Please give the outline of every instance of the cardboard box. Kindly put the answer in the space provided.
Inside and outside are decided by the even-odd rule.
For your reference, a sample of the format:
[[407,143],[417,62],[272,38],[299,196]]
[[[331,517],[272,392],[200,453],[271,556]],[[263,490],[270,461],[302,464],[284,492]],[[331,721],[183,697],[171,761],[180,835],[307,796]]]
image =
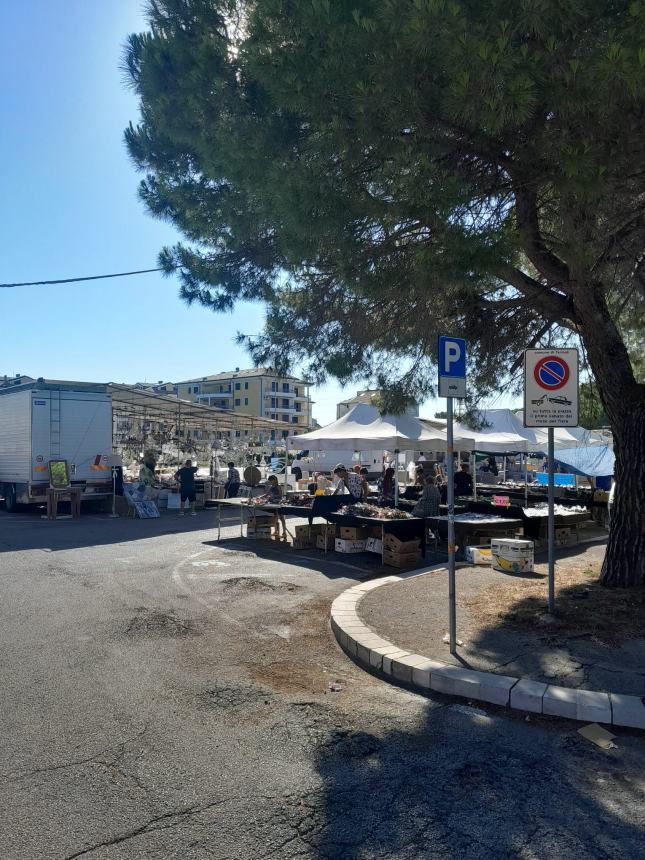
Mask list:
[[366,551],[375,553],[382,554],[383,550],[383,543],[381,539],[373,537],[368,537],[366,540],[365,547]]
[[464,549],[464,556],[466,561],[475,565],[492,565],[493,560],[490,546],[476,546],[466,546]]
[[298,550],[309,549],[314,548],[315,544],[313,540],[304,540],[295,538],[291,545],[294,550]]
[[363,527],[347,527],[341,526],[339,530],[339,536],[342,540],[349,541],[364,541],[367,537],[367,529]]
[[324,533],[316,535],[316,548],[323,550],[333,550],[335,547],[335,535],[328,535],[326,539]]
[[555,530],[555,540],[562,539],[568,539],[571,533],[571,528],[567,527],[556,527]]
[[357,540],[353,540],[340,538],[336,538],[334,547],[336,552],[353,554],[360,553],[365,551],[365,539]]
[[493,538],[491,542],[491,550],[493,561],[493,569],[509,573],[520,573],[534,571],[534,546],[532,541],[503,538]]
[[294,529],[294,534],[296,539],[303,540],[308,540],[310,536],[315,537],[316,532],[314,531],[315,527],[307,525],[296,525]]
[[381,540],[383,535],[382,528],[379,526],[371,526],[367,528],[367,536],[371,538],[376,538]]
[[420,540],[416,539],[407,541],[403,541],[392,534],[385,534],[384,541],[385,548],[395,553],[404,554],[410,554],[420,550]]
[[413,567],[418,563],[421,557],[420,552],[403,554],[390,552],[386,549],[383,554],[383,560],[386,565],[400,568]]

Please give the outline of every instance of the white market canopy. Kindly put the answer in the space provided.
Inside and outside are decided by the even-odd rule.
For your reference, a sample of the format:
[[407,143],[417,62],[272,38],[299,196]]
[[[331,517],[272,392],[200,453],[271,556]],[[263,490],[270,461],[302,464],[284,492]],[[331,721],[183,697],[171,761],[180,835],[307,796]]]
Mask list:
[[[546,428],[528,428],[523,426],[523,412],[515,413],[508,409],[489,409],[478,412],[478,423],[483,425],[481,430],[474,430],[463,424],[454,423],[455,438],[469,436],[474,440],[472,449],[490,454],[534,453],[547,451],[548,442],[548,432]],[[592,445],[607,445],[607,439],[599,431],[590,431],[580,427],[564,428],[554,428],[554,445],[556,450],[573,448]],[[430,422],[422,421],[429,427]],[[459,447],[455,441],[455,450]]]
[[[409,415],[380,415],[377,408],[367,404],[359,403],[339,419],[324,427],[306,434],[289,437],[287,441],[287,447],[313,451],[362,451],[379,449],[393,451],[397,450],[436,451],[446,450],[447,440],[445,431],[425,424],[419,418]],[[471,450],[473,446],[473,432],[463,435],[455,431],[454,449]]]

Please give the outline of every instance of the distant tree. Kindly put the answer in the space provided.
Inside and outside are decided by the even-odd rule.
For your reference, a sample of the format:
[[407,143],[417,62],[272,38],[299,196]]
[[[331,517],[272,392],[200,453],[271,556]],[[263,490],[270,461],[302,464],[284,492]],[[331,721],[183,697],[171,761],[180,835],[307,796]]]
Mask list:
[[146,173],[140,194],[152,213],[177,225],[190,242],[161,252],[163,267],[179,274],[183,299],[225,311],[241,298],[267,302],[266,330],[248,343],[255,359],[282,367],[296,361],[315,379],[373,377],[379,387],[422,399],[433,390],[438,333],[460,334],[469,341],[472,395],[509,387],[527,346],[582,342],[615,438],[617,494],[602,579],[606,585],[645,585],[645,386],[635,378],[628,340],[617,325],[620,314],[642,319],[645,296],[645,3],[608,0],[308,0],[155,0],[149,3],[150,32],[130,37],[125,64],[141,104],[141,122],[125,132],[134,163]]

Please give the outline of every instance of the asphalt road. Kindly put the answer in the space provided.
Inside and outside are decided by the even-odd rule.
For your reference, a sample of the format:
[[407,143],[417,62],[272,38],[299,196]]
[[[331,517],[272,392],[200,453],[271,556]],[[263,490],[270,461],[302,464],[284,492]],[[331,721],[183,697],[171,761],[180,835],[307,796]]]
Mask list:
[[328,627],[328,608],[333,597],[363,574],[342,565],[298,558],[234,538],[216,544],[212,512],[194,518],[131,521],[97,518],[49,523],[33,515],[0,515],[0,675],[2,735],[0,750],[0,856],[3,860],[164,858],[335,858],[353,860],[400,858],[642,858],[645,817],[645,735],[621,732],[612,751],[599,750],[577,734],[577,725],[509,716],[501,711],[474,709],[440,697],[426,699],[381,682],[354,666],[337,647]]

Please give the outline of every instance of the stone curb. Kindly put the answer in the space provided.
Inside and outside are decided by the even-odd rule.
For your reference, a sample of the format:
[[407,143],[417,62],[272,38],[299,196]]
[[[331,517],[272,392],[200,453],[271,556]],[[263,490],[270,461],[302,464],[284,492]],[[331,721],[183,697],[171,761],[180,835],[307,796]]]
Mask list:
[[353,659],[371,672],[389,680],[393,680],[424,692],[429,690],[502,706],[521,711],[617,726],[645,729],[645,703],[637,696],[560,687],[532,680],[467,669],[411,653],[384,639],[363,623],[358,614],[358,605],[365,595],[376,588],[440,570],[447,570],[442,564],[427,568],[390,576],[353,586],[339,595],[331,605],[331,627],[341,648]]

